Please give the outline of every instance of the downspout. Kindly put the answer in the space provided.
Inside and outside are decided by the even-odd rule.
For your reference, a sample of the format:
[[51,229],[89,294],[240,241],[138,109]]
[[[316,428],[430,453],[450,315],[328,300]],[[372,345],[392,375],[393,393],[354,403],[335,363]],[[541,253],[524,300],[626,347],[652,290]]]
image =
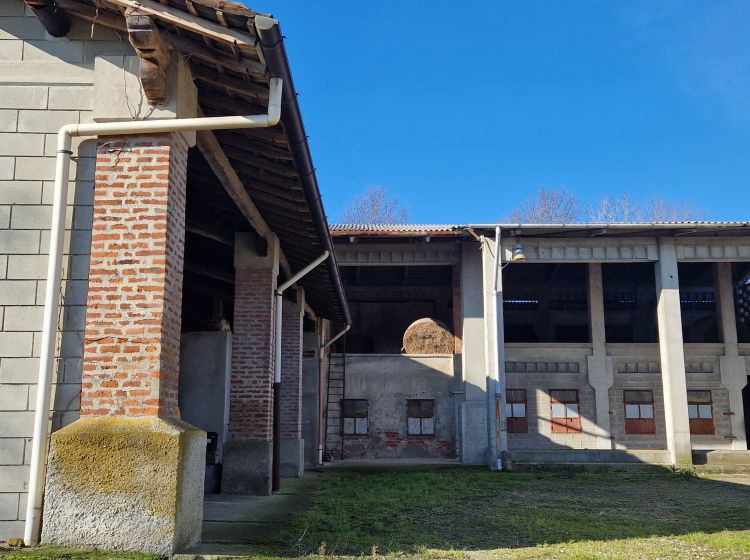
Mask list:
[[259,43],[270,75],[283,79],[285,86],[282,98],[282,123],[289,140],[288,144],[293,157],[318,236],[324,250],[328,250],[332,256],[327,262],[328,271],[342,311],[343,322],[347,325],[351,324],[351,316],[341,277],[335,258],[335,253],[317,182],[306,134],[302,120],[284,46],[283,37],[277,20],[266,16],[257,15],[254,21]]
[[[484,312],[491,317],[489,322],[485,317],[485,355],[486,359],[487,407],[487,434],[488,440],[487,457],[488,467],[492,470],[501,470],[498,449],[498,423],[497,404],[498,366],[497,305],[497,285],[499,262],[499,251],[497,250],[499,238],[499,228],[495,229],[495,252],[493,262],[493,270],[491,291],[485,285],[483,289],[485,299],[489,296],[489,308]],[[490,246],[488,240],[484,237],[484,250],[489,250]]]
[[495,350],[493,354],[495,379],[494,395],[492,395],[491,405],[494,410],[494,430],[493,441],[495,442],[494,457],[497,461],[496,468],[500,470],[509,468],[507,449],[507,423],[505,415],[505,395],[506,391],[505,372],[505,360],[504,317],[502,288],[498,286],[502,270],[501,263],[502,243],[500,226],[495,227],[495,260],[493,274],[493,288],[494,340]]
[[53,374],[55,341],[57,330],[56,320],[59,303],[64,232],[72,141],[72,137],[88,137],[110,135],[133,135],[187,131],[237,129],[272,127],[278,124],[281,115],[282,79],[272,78],[270,82],[269,100],[267,114],[257,115],[177,119],[171,120],[137,121],[64,125],[58,132],[57,154],[52,218],[40,357],[28,496],[24,540],[27,546],[33,546],[39,543],[44,486],[46,470],[50,391]]
[[283,305],[283,292],[297,282],[329,257],[331,253],[327,250],[317,258],[277,288],[275,294],[275,350],[273,396],[273,449],[272,472],[272,491],[278,491],[280,487],[281,472],[280,441],[281,384],[282,364],[282,335],[283,321],[282,317]]

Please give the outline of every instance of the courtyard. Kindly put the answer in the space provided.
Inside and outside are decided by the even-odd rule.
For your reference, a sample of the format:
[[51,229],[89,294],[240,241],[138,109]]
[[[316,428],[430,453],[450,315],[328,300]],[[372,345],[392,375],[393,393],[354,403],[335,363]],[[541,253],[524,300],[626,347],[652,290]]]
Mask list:
[[[180,558],[203,558],[213,554],[257,558],[334,558],[363,557],[507,559],[576,558],[643,558],[647,559],[700,558],[750,558],[750,474],[702,475],[660,469],[495,473],[479,468],[449,466],[400,468],[361,467],[324,469],[297,482],[297,491],[281,495],[282,508],[252,512],[256,523],[266,512],[271,523],[236,524],[240,532],[227,542],[203,545]],[[4,560],[59,559],[154,559],[158,556],[44,548],[4,552]],[[214,531],[213,540],[227,540]],[[204,542],[208,535],[204,523]]]

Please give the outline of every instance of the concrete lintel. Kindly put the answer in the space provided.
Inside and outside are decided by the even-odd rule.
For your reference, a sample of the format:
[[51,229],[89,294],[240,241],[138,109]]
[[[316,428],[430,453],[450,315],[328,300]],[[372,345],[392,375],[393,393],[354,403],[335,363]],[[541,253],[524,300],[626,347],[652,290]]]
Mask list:
[[248,232],[239,232],[235,234],[235,247],[234,260],[235,268],[240,269],[273,269],[277,275],[279,268],[280,246],[278,236],[272,234],[271,243],[267,243],[252,233]]
[[[94,100],[93,121],[98,122],[108,122],[148,118],[149,120],[162,119],[189,118],[198,116],[197,88],[193,82],[188,63],[179,55],[166,71],[167,97],[163,105],[153,106],[149,104],[139,78],[141,59],[137,56],[99,56],[95,59],[94,70]],[[196,141],[195,132],[184,133],[189,146],[194,146]]]

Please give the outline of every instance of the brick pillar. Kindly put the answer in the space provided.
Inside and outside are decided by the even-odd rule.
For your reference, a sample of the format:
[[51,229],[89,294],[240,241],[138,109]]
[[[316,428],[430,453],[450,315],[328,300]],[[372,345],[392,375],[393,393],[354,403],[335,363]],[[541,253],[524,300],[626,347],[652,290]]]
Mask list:
[[102,139],[97,149],[88,304],[85,333],[80,420],[53,434],[46,485],[43,541],[71,546],[138,550],[168,555],[199,540],[201,527],[206,434],[178,420],[177,402],[184,237],[187,145],[181,135],[155,135],[149,136]]
[[278,240],[272,245],[259,250],[251,234],[237,234],[235,241],[235,290],[229,424],[229,440],[225,446],[223,460],[222,493],[237,494],[267,495],[271,492],[274,351],[274,320],[275,306],[274,295],[277,283],[279,260]]
[[302,375],[304,291],[299,287],[296,291],[296,301],[285,299],[283,303],[282,344],[281,424],[280,428],[281,442],[281,477],[300,477],[304,469],[304,441],[302,437]]
[[88,302],[84,347],[81,404],[81,416],[126,415],[157,415],[176,418],[184,245],[187,148],[181,136],[157,136],[100,142],[97,153]]

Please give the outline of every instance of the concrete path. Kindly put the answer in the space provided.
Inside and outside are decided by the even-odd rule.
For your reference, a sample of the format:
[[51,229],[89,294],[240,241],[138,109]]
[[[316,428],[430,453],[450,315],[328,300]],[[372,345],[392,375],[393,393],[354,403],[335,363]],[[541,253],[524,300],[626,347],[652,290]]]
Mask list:
[[308,471],[302,479],[283,479],[281,491],[270,496],[253,496],[209,495],[204,498],[204,517],[201,543],[173,556],[172,560],[206,560],[227,557],[247,557],[260,554],[259,543],[266,547],[272,545],[291,519],[305,509],[309,495],[318,491],[324,482],[325,475],[319,471]]

